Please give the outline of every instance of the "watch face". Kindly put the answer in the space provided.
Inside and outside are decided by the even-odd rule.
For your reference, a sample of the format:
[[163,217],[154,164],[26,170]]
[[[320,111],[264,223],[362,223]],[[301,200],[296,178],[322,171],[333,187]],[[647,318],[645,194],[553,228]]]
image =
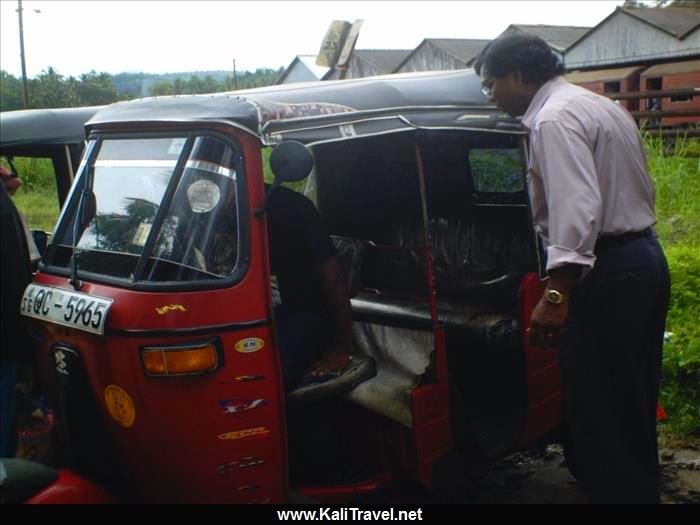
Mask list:
[[555,290],[548,290],[546,293],[546,299],[550,302],[557,304],[561,303],[563,299],[563,297],[561,293]]

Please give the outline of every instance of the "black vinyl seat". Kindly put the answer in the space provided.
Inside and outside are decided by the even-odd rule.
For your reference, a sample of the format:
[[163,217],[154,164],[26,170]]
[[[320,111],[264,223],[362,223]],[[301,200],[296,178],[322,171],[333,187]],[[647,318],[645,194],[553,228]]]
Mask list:
[[361,383],[375,376],[376,372],[376,367],[374,359],[368,356],[352,355],[350,364],[345,369],[342,374],[335,378],[320,383],[302,386],[295,389],[288,393],[286,397],[288,403],[301,403],[317,401],[330,398],[341,397],[348,393]]

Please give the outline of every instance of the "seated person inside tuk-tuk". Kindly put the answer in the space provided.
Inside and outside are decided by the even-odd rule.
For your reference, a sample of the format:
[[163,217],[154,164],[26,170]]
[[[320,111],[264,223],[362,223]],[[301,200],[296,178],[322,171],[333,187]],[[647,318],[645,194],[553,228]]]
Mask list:
[[270,193],[267,214],[270,249],[271,272],[276,281],[276,290],[273,282],[273,296],[285,388],[289,391],[301,385],[318,382],[338,376],[348,366],[352,339],[352,316],[346,281],[337,252],[313,204],[305,196],[280,186]]

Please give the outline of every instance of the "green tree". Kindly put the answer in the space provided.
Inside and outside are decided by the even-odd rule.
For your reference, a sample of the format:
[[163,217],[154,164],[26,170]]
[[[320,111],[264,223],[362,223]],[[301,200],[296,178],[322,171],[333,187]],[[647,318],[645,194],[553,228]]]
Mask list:
[[76,87],[79,104],[83,106],[102,105],[111,103],[117,100],[117,93],[111,77],[108,73],[103,72],[98,74],[93,70],[88,73],[80,76],[80,81]]
[[678,7],[688,7],[700,9],[700,2],[697,0],[625,0],[622,7],[629,8],[655,8]]
[[150,92],[152,96],[163,96],[172,95],[175,93],[173,83],[166,81],[159,81],[150,88]]
[[189,80],[185,82],[186,88],[186,93],[191,94],[197,94],[204,93],[203,82],[198,76],[192,75]]
[[700,9],[700,2],[697,0],[656,0],[657,7],[690,7]]
[[139,225],[152,222],[157,210],[157,205],[147,200],[132,197],[125,199],[131,201],[121,213],[98,214],[90,226],[90,232],[95,238],[95,248],[119,252],[129,251],[133,253],[139,253],[144,246],[133,244],[133,239]]
[[203,90],[199,93],[213,93],[217,92],[222,91],[223,87],[220,83],[215,80],[211,75],[207,75],[202,81],[201,88]]
[[71,89],[71,85],[52,66],[30,81],[30,108],[50,108],[73,107],[78,105],[77,94]]
[[23,109],[21,80],[15,77],[4,70],[0,70],[0,111],[16,110]]
[[180,78],[176,78],[173,84],[174,90],[174,94],[178,95],[181,94],[185,93],[186,85],[185,87],[185,82]]

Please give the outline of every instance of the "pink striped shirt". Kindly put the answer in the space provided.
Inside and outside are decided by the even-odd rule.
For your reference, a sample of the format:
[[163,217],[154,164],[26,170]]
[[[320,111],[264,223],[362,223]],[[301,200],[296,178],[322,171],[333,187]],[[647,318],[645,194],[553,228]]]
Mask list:
[[571,263],[591,269],[595,263],[594,247],[598,237],[644,230],[656,223],[654,204],[655,189],[648,173],[643,143],[633,118],[623,107],[607,98],[570,83],[560,76],[547,82],[537,91],[521,121],[529,131],[530,145],[529,150],[528,185],[536,231],[543,238],[547,251],[547,271]]

